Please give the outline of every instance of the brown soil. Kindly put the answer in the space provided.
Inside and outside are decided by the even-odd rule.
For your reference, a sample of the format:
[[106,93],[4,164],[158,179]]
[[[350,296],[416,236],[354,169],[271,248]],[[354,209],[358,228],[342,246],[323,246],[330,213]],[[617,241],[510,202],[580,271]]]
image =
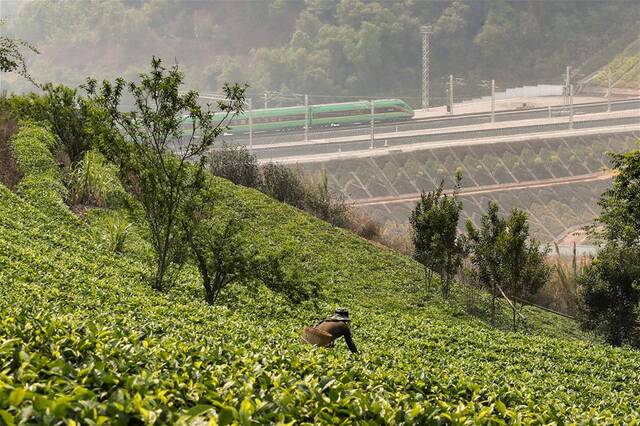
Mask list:
[[7,119],[0,116],[0,182],[10,189],[14,188],[21,178],[21,176],[18,170],[16,161],[11,151],[9,144],[9,140],[13,134],[17,131],[17,126],[14,120]]

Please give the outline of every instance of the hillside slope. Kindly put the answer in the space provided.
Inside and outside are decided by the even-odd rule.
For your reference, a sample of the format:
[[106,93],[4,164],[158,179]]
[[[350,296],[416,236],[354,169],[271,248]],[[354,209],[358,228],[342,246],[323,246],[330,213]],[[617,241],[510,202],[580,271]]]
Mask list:
[[640,37],[627,46],[621,53],[617,55],[607,64],[597,72],[590,83],[605,88],[608,86],[609,71],[611,71],[611,86],[615,89],[631,89],[640,90]]
[[[88,423],[189,422],[198,417],[216,419],[219,424],[262,422],[375,422],[400,423],[431,422],[458,423],[582,421],[629,423],[640,415],[640,353],[626,349],[614,349],[585,339],[571,323],[529,310],[532,334],[514,333],[494,329],[465,313],[458,302],[423,301],[420,288],[421,269],[412,261],[249,190],[218,180],[215,189],[221,195],[220,214],[231,208],[251,212],[247,235],[260,251],[285,250],[293,254],[306,279],[322,283],[326,299],[296,307],[266,290],[236,291],[236,298],[213,308],[202,303],[194,271],[184,270],[183,283],[166,294],[154,292],[144,283],[147,268],[142,251],[131,246],[124,256],[108,253],[94,238],[96,222],[79,221],[62,203],[53,163],[33,138],[47,136],[36,132],[16,150],[23,176],[16,195],[0,184],[0,337],[0,418],[9,425],[20,421],[52,423],[64,418]],[[301,327],[325,315],[336,303],[351,307],[358,354],[349,354],[341,343],[333,350],[311,348],[298,340]]]

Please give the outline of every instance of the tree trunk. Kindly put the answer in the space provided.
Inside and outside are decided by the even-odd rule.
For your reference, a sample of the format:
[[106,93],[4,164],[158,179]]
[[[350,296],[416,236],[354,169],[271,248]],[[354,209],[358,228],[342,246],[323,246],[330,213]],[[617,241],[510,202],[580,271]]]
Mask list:
[[495,314],[496,308],[495,310],[496,300],[496,288],[495,284],[492,284],[492,300],[491,319],[491,324],[494,325],[495,325]]
[[208,274],[202,276],[205,293],[205,300],[207,304],[212,305],[214,304],[215,298],[215,294],[211,286],[211,282],[210,278]]
[[164,277],[167,269],[168,263],[167,257],[171,243],[171,234],[173,229],[175,213],[176,213],[173,202],[170,200],[166,210],[167,218],[166,228],[164,230],[164,234],[159,249],[159,257],[158,272],[156,276],[156,289],[162,291],[164,288]]
[[205,300],[208,305],[213,305],[215,300],[215,292],[211,285],[211,278],[205,256],[194,240],[192,235],[188,226],[183,225],[190,246],[196,258],[199,270],[203,283]]
[[157,267],[154,282],[153,288],[156,290],[161,291],[163,290],[163,285],[164,277],[166,270],[166,253],[164,249],[160,249],[157,258]]
[[426,292],[428,296],[429,292],[430,294],[433,275],[433,271],[425,266],[424,268],[426,287]]

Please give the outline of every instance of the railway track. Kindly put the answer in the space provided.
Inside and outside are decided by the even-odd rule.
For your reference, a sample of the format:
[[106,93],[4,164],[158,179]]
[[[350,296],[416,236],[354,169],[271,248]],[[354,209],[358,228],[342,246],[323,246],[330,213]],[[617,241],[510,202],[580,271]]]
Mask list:
[[524,120],[502,125],[486,123],[479,125],[465,126],[453,129],[441,129],[378,134],[373,142],[367,137],[345,137],[314,141],[313,143],[296,142],[254,147],[254,152],[259,160],[295,161],[296,156],[302,162],[304,157],[320,156],[337,157],[381,155],[381,151],[388,153],[394,150],[404,150],[412,146],[419,146],[423,149],[430,145],[436,146],[448,141],[453,141],[457,144],[464,144],[464,140],[476,139],[499,138],[510,136],[527,135],[531,136],[545,133],[613,127],[631,126],[640,128],[640,110],[612,113],[602,113],[579,116],[574,119],[573,129],[569,129],[569,124],[566,118]]
[[315,154],[300,154],[283,157],[262,157],[258,156],[259,162],[275,161],[285,164],[290,164],[331,161],[382,156],[392,154],[460,146],[473,146],[539,140],[579,136],[585,136],[607,134],[632,134],[636,137],[640,132],[640,122],[629,125],[612,126],[578,129],[545,130],[539,132],[486,137],[487,136],[477,137],[470,136],[466,138],[438,141],[411,142],[406,144],[392,147],[375,147],[375,149],[365,149],[357,151],[319,153]]
[[[446,116],[421,118],[399,123],[378,123],[375,128],[375,134],[427,129],[434,129],[479,124],[490,122],[491,112],[480,112]],[[368,136],[370,129],[370,123],[364,124],[347,128],[314,129],[309,132],[309,144],[315,140],[339,137],[360,136]],[[549,107],[537,107],[536,108],[499,111],[495,112],[495,122],[501,122],[549,117]],[[301,142],[304,138],[304,131],[290,131],[292,132],[264,134],[256,133],[253,137],[253,147],[291,142]],[[578,115],[606,111],[607,107],[607,101],[574,104],[574,114]],[[640,98],[627,99],[611,101],[611,111],[621,111],[640,108]],[[232,145],[249,145],[248,135],[240,136],[225,136],[221,139],[226,143]],[[568,107],[554,106],[551,110],[551,114],[556,117],[568,115]]]

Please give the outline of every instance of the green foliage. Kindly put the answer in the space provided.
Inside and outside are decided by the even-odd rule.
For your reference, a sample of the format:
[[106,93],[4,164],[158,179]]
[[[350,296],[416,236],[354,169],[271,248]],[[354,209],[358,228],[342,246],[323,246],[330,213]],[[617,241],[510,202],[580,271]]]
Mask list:
[[128,221],[126,217],[122,214],[117,214],[115,215],[107,216],[103,223],[104,229],[101,236],[102,240],[106,247],[107,251],[119,254],[125,253],[125,244],[132,228],[132,223]]
[[586,268],[580,279],[581,291],[581,313],[582,323],[585,329],[594,330],[604,336],[607,341],[613,345],[618,346],[625,344],[640,346],[640,333],[638,329],[638,311],[640,304],[640,265],[638,261],[640,257],[640,249],[636,247],[623,247],[609,244],[605,249],[601,250],[591,266]]
[[[432,25],[432,101],[442,104],[444,95],[443,78],[450,74],[462,77],[471,84],[457,89],[466,96],[488,95],[487,89],[475,87],[480,80],[495,78],[502,87],[545,81],[559,81],[566,64],[578,65],[637,33],[638,9],[634,1],[590,2],[587,8],[581,0],[544,3],[516,1],[447,1],[381,0],[224,2],[220,3],[153,0],[142,3],[119,0],[100,2],[59,1],[53,9],[46,0],[25,2],[8,25],[16,35],[47,47],[31,64],[33,75],[54,77],[68,84],[79,84],[86,74],[87,64],[99,75],[114,76],[124,74],[128,80],[145,70],[148,52],[176,59],[182,64],[191,64],[187,72],[194,87],[219,88],[225,81],[249,81],[258,93],[266,90],[323,95],[390,96],[418,99],[420,61],[420,25]],[[213,62],[203,51],[217,52]]]
[[620,345],[624,343],[640,346],[640,340],[637,329],[640,316],[640,267],[638,263],[640,256],[640,150],[636,149],[622,154],[611,154],[612,162],[618,173],[614,178],[613,186],[603,194],[599,204],[602,209],[599,219],[604,228],[601,234],[605,241],[605,248],[599,252],[595,261],[584,273],[580,281],[582,286],[581,297],[581,314],[583,327],[598,330],[612,345]]
[[495,322],[496,300],[498,296],[498,287],[501,283],[500,268],[501,258],[501,254],[498,248],[498,241],[505,228],[505,221],[498,216],[498,206],[495,202],[490,202],[486,212],[481,217],[478,229],[472,224],[471,220],[467,220],[467,233],[469,240],[469,247],[471,254],[471,260],[476,270],[478,278],[483,286],[491,292],[491,323]]
[[[421,265],[394,252],[383,249],[257,192],[213,177],[208,188],[216,201],[211,207],[210,216],[222,219],[238,214],[246,219],[236,238],[243,246],[252,243],[265,269],[275,271],[273,283],[323,284],[318,308],[309,303],[291,304],[287,296],[258,285],[252,289],[229,287],[237,299],[211,306],[201,301],[197,270],[185,264],[181,278],[186,283],[163,293],[152,291],[143,279],[151,270],[139,244],[129,244],[118,257],[93,237],[94,231],[104,226],[103,211],[95,211],[87,223],[59,213],[65,206],[39,202],[40,192],[14,194],[0,184],[0,417],[3,423],[174,424],[213,422],[224,424],[310,423],[315,424],[358,423],[388,424],[633,423],[640,415],[640,357],[637,351],[603,345],[578,332],[570,321],[531,309],[531,334],[503,333],[462,311],[455,285],[449,303],[434,301],[425,306],[414,290],[421,280]],[[300,341],[300,330],[335,305],[350,305],[359,352],[354,356],[338,345],[335,349],[313,348]],[[45,145],[37,150],[15,150],[26,171],[56,167]],[[136,226],[130,228],[128,242],[139,240]],[[32,134],[52,138],[40,129]]]
[[614,178],[612,187],[604,193],[599,203],[602,210],[598,220],[605,225],[604,238],[609,241],[626,245],[640,245],[640,149],[634,149],[622,154],[614,153],[610,154],[613,167],[618,173]]
[[282,264],[289,263],[295,258],[294,253],[271,253],[265,256],[259,255],[253,242],[244,235],[249,229],[245,229],[249,224],[245,206],[238,206],[237,211],[223,212],[215,207],[220,201],[219,195],[211,189],[215,186],[209,176],[205,176],[206,182],[202,190],[187,206],[181,222],[182,231],[195,260],[203,284],[205,300],[210,305],[216,303],[222,292],[235,283],[253,289],[257,288],[261,284],[274,291],[286,295],[289,300],[298,303],[319,296],[317,283],[302,280],[299,264],[285,268]]
[[[183,73],[175,66],[168,70],[161,65],[161,60],[154,57],[151,63],[151,72],[140,75],[140,82],[127,83],[120,78],[113,84],[105,80],[99,89],[95,80],[87,81],[87,90],[92,101],[105,111],[112,128],[118,128],[125,140],[110,147],[110,155],[115,158],[144,209],[147,223],[156,256],[156,271],[153,287],[162,291],[165,286],[165,275],[176,258],[182,257],[183,248],[178,230],[179,219],[186,205],[202,185],[206,151],[225,128],[226,119],[231,113],[242,111],[244,89],[237,86],[225,86],[226,101],[218,101],[218,107],[226,114],[221,121],[214,120],[210,109],[203,109],[198,102],[198,94],[193,90],[181,95],[179,91],[184,79]],[[120,105],[122,94],[126,88],[134,100],[135,110],[128,112],[121,111]]]
[[99,207],[116,207],[123,202],[127,198],[127,194],[121,184],[118,177],[118,170],[115,165],[107,163],[103,155],[98,150],[91,150],[86,153],[81,161],[74,166],[67,176],[70,202],[72,205],[77,204],[87,204]]
[[504,230],[498,237],[497,246],[500,262],[500,285],[503,285],[508,295],[512,296],[513,326],[515,330],[517,326],[516,312],[518,298],[522,301],[528,300],[540,290],[548,281],[550,274],[550,267],[546,264],[545,259],[549,252],[549,246],[542,249],[538,241],[529,239],[529,227],[526,213],[515,208],[505,220]]
[[259,167],[256,156],[248,151],[245,147],[235,147],[223,146],[222,149],[214,151],[210,156],[210,165],[209,169],[214,175],[226,178],[234,183],[259,190],[280,201],[301,209],[336,226],[348,229],[367,239],[373,239],[379,237],[379,226],[369,218],[357,213],[348,207],[342,195],[329,188],[327,172],[323,172],[316,176],[303,176],[299,169],[293,169],[284,165],[273,163],[268,163]]
[[448,296],[450,291],[451,279],[460,266],[463,258],[464,248],[464,240],[457,235],[457,230],[460,212],[463,207],[462,202],[458,200],[458,193],[462,177],[460,173],[456,173],[455,189],[451,195],[443,193],[444,181],[433,191],[428,193],[422,192],[421,197],[411,214],[409,220],[412,227],[412,236],[414,247],[414,258],[424,265],[427,285],[430,287],[432,278],[432,270],[441,273],[442,291],[443,295]]
[[301,209],[304,209],[305,191],[304,186],[301,178],[299,172],[283,165],[274,163],[267,163],[262,168],[263,184],[264,192],[275,199]]
[[260,188],[262,184],[259,166],[255,155],[251,153],[243,146],[234,147],[225,145],[221,149],[213,151],[209,157],[209,170],[216,176],[222,177],[236,184],[252,188]]
[[235,281],[245,282],[250,281],[255,270],[251,264],[251,259],[256,255],[237,237],[245,224],[244,218],[233,215],[221,223],[220,218],[212,217],[210,213],[214,199],[207,202],[195,202],[187,207],[185,217],[182,222],[185,237],[196,261],[204,289],[204,299],[208,304],[213,305],[222,291],[230,284]]
[[96,118],[99,114],[94,105],[85,98],[78,94],[77,90],[63,85],[55,85],[47,83],[41,87],[45,94],[41,95],[33,93],[23,96],[12,96],[8,101],[12,112],[22,119],[28,119],[46,123],[57,138],[58,143],[51,149],[60,150],[66,154],[72,164],[80,161],[86,151],[90,149],[94,140],[100,132],[96,128]]
[[[3,35],[0,38],[0,72],[7,73],[15,72],[33,83],[34,82],[27,69],[25,61],[24,51],[30,51],[37,54],[39,53],[36,48],[23,40],[10,38]],[[4,22],[0,20],[0,28],[4,27]]]
[[[196,286],[178,287],[168,293],[152,292],[139,277],[145,269],[130,256],[115,256],[86,240],[75,224],[51,223],[46,211],[35,209],[0,186],[0,378],[0,408],[4,422],[54,423],[59,422],[183,423],[204,421],[272,423],[305,422],[317,424],[340,423],[544,423],[557,422],[630,423],[638,416],[640,359],[636,352],[573,339],[505,333],[486,327],[445,304],[417,308],[414,293],[406,291],[407,284],[419,281],[419,265],[392,252],[380,250],[362,240],[252,191],[218,181],[215,186],[230,209],[241,203],[254,212],[247,230],[262,252],[290,246],[304,263],[304,274],[319,278],[329,299],[320,312],[295,307],[269,293],[255,293],[230,306],[208,306],[193,296]],[[354,356],[339,346],[332,350],[310,348],[299,340],[300,329],[337,302],[352,306],[353,331],[361,352]],[[562,321],[537,313],[540,321],[552,321],[554,333]]]
[[57,144],[54,136],[46,129],[34,123],[28,122],[21,122],[19,131],[10,141],[11,146],[17,160],[18,168],[22,178],[18,185],[17,190],[26,198],[35,202],[48,204],[61,208],[67,196],[67,190],[62,182],[62,176],[58,166],[51,155],[51,149]]
[[517,326],[517,299],[528,299],[538,291],[549,279],[550,269],[543,259],[549,251],[548,247],[543,251],[538,241],[529,239],[529,232],[526,213],[514,208],[507,218],[499,217],[499,206],[494,202],[490,202],[486,213],[481,216],[479,229],[469,220],[467,224],[467,230],[471,259],[481,283],[491,292],[492,300],[491,322],[495,322],[496,300],[500,293],[507,298],[505,292],[511,296],[512,300],[508,300],[512,310],[512,325],[515,330]]
[[305,181],[303,181],[304,191],[304,209],[319,218],[339,227],[348,228],[350,224],[349,213],[349,208],[341,197],[328,188],[328,177],[325,171],[321,175],[315,178],[311,176]]

